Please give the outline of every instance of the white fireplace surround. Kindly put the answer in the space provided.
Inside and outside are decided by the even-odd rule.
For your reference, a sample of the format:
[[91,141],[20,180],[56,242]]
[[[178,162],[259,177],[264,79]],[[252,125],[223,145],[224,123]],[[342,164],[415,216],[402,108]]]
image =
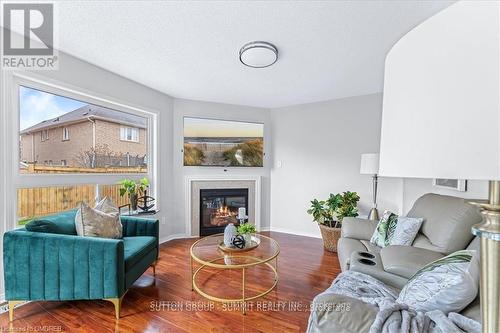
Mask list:
[[186,201],[186,227],[187,235],[195,237],[199,236],[199,189],[246,188],[249,190],[248,205],[248,210],[249,222],[255,225],[258,231],[261,227],[261,176],[239,176],[231,175],[231,177],[212,177],[187,176],[185,181],[186,187],[185,189]]

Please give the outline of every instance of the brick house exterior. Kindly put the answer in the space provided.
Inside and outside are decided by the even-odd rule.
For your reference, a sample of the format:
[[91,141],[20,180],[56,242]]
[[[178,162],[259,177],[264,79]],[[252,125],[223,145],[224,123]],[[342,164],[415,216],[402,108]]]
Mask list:
[[76,167],[109,166],[135,166],[147,164],[147,118],[91,105],[87,105],[58,117],[44,121],[20,132],[20,161],[26,163],[34,163],[48,165],[64,165]]

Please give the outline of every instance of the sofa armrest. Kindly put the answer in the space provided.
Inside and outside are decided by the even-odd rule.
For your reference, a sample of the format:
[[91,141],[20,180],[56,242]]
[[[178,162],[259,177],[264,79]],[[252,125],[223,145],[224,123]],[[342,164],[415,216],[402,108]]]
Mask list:
[[341,333],[368,332],[377,315],[378,309],[375,305],[369,304],[357,299],[342,295],[334,294],[327,292],[323,292],[315,297],[311,306],[311,312],[308,324],[307,333],[314,333],[330,332]]
[[363,219],[352,217],[345,217],[342,221],[341,236],[351,238],[362,240],[370,240],[376,228],[378,221]]
[[156,237],[157,253],[157,258],[159,255],[159,220],[155,219],[142,218],[129,216],[122,216],[120,217],[123,228],[122,236],[126,237],[143,236],[149,236]]
[[124,246],[123,240],[118,239],[109,239],[93,237],[84,237],[73,235],[32,232],[21,229],[5,232],[3,239],[3,247],[5,296],[6,300],[63,300],[86,299],[99,299],[120,297],[125,293]]
[[120,217],[123,228],[123,236],[127,237],[140,236],[150,236],[159,238],[159,221],[156,219],[141,218],[137,217],[125,216]]

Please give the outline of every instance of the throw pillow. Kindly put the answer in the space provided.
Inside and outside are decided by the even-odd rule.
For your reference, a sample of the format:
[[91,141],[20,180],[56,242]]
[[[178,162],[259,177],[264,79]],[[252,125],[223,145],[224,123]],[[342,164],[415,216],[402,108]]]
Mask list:
[[390,240],[394,234],[397,222],[397,215],[387,210],[383,213],[382,217],[378,223],[370,241],[372,243],[380,247],[384,247],[390,245]]
[[75,222],[76,209],[73,210],[65,211],[54,214],[41,217],[37,218],[30,222],[25,225],[26,230],[34,232],[40,232],[61,234],[76,235]]
[[76,229],[79,236],[97,237],[106,238],[122,238],[122,227],[118,209],[109,198],[103,198],[93,209],[85,203],[81,203],[75,218]]
[[395,229],[394,234],[390,240],[390,245],[396,245],[411,246],[423,222],[423,218],[397,217],[397,223]]
[[37,219],[31,221],[25,225],[26,230],[32,232],[54,233],[58,233],[57,234],[61,233],[57,225],[51,221],[47,220],[41,220],[43,219],[37,220]]
[[479,286],[479,255],[476,251],[470,250],[461,250],[430,263],[418,271],[408,282],[401,291],[399,296],[396,302],[405,304],[414,310],[426,312],[436,310],[443,311],[446,315],[450,312],[459,312],[474,300],[478,292]]

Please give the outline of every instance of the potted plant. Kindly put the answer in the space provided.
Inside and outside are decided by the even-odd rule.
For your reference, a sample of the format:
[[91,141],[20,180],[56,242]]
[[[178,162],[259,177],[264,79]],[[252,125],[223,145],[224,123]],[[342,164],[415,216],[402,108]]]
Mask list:
[[359,195],[355,192],[346,191],[341,194],[331,194],[327,200],[321,201],[315,199],[311,201],[311,208],[306,212],[313,216],[313,221],[318,223],[321,233],[325,248],[329,251],[336,252],[337,248],[337,242],[340,237],[342,221],[344,217],[354,217],[358,216],[357,204],[359,200]]
[[120,190],[120,196],[128,195],[130,201],[131,209],[135,212],[137,209],[139,196],[144,194],[150,184],[148,178],[143,178],[138,182],[129,179],[125,179],[119,182],[121,186]]
[[243,223],[238,226],[237,230],[238,234],[242,235],[245,240],[245,244],[249,245],[251,241],[251,234],[256,232],[256,228],[255,225],[251,224],[247,222],[248,223]]

